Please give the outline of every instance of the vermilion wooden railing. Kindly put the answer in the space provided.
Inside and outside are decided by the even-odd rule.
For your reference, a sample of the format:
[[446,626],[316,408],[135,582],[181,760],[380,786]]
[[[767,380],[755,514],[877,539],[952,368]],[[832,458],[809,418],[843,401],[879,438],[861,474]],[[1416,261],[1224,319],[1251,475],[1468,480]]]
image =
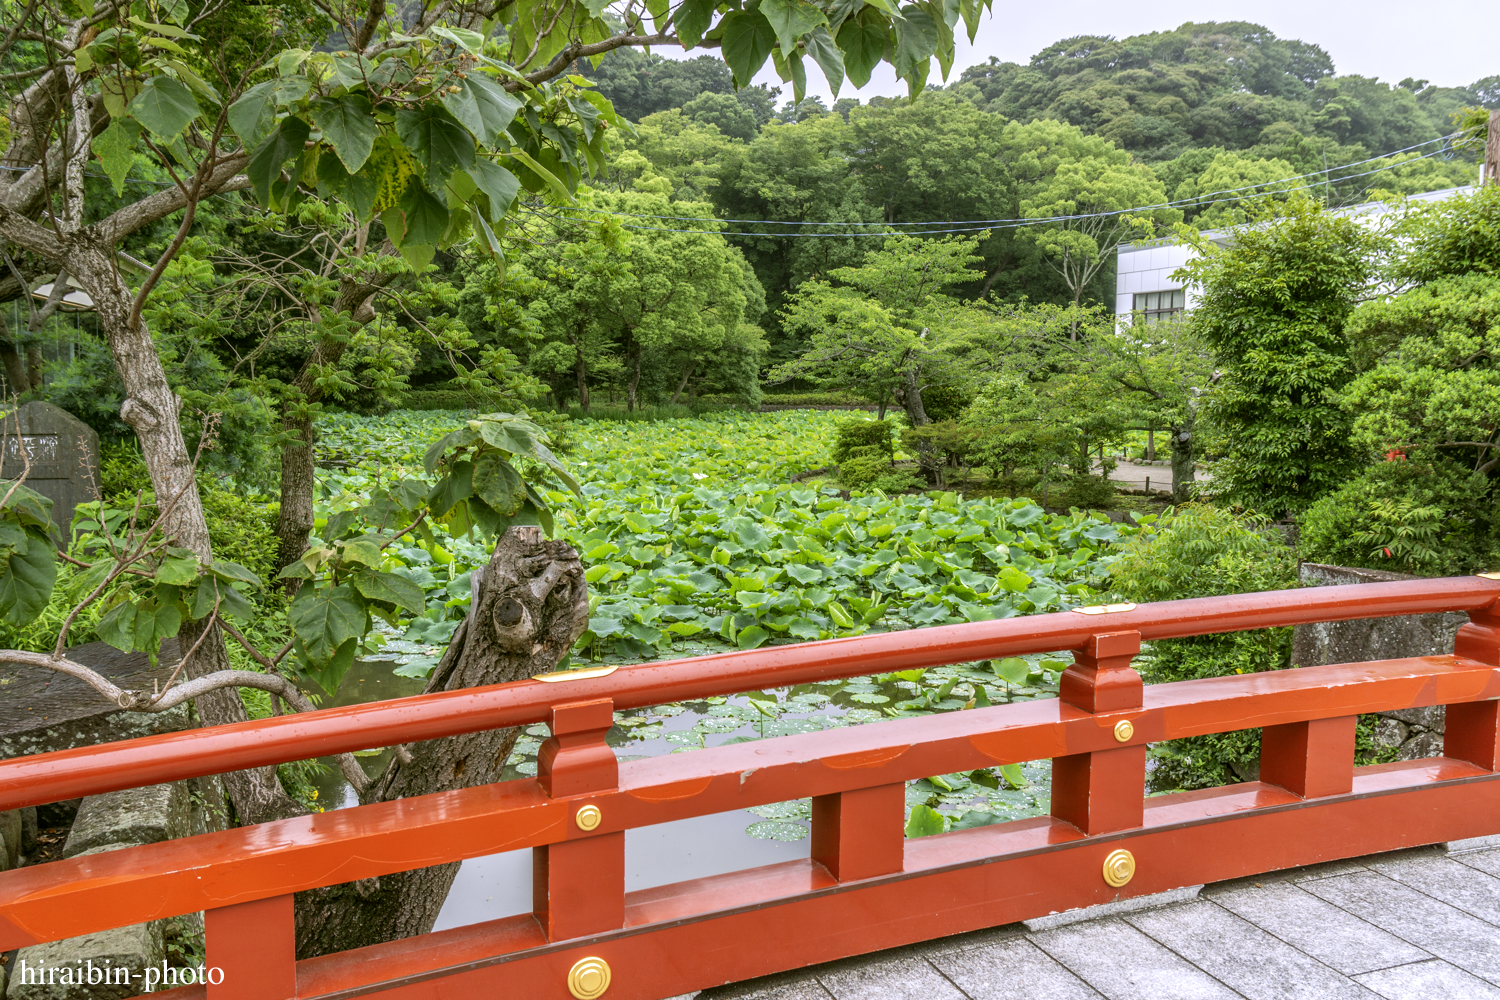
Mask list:
[[[487,996],[653,998],[1119,898],[1383,850],[1500,833],[1500,581],[1476,577],[1265,593],[983,622],[634,666],[558,682],[533,681],[342,708],[0,762],[0,809],[461,732],[547,721],[554,735],[543,745],[535,778],[331,812],[0,873],[0,951],[180,914],[205,911],[209,967],[223,970],[218,983],[172,990],[163,997],[244,1000]],[[618,764],[603,739],[618,709],[899,669],[1062,649],[1075,650],[1059,698],[777,738]],[[297,962],[294,957],[293,892],[526,847],[535,849],[533,913]],[[1144,640],[1272,626],[1448,610],[1470,613],[1451,655],[1348,664],[1144,687],[1129,662]],[[810,796],[813,801],[811,858],[626,894],[624,890],[625,829]],[[906,780],[1052,757],[1052,815],[905,841],[903,833]],[[1144,768],[1147,742],[1264,726],[1260,781],[1145,799]],[[1353,764],[1357,714],[1430,705],[1448,705],[1444,757],[1359,768]]]

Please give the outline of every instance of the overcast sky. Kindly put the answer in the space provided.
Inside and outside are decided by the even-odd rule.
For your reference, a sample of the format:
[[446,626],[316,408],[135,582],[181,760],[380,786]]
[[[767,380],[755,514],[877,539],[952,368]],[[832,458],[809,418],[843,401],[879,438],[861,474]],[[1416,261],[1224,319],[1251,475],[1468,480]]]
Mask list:
[[[1373,76],[1393,84],[1409,76],[1443,86],[1461,86],[1500,72],[1500,4],[1493,0],[1469,0],[1435,5],[1389,0],[1156,0],[1146,3],[1112,0],[1076,0],[1063,4],[995,0],[993,14],[983,18],[975,43],[970,47],[961,29],[952,78],[964,68],[993,57],[1026,64],[1034,53],[1063,38],[1084,34],[1125,36],[1174,28],[1187,21],[1246,21],[1262,24],[1279,36],[1318,44],[1332,57],[1337,73]],[[889,64],[880,64],[865,88],[855,92],[846,84],[839,96],[904,96],[906,86],[895,79]],[[831,103],[827,81],[809,60],[808,93]],[[769,63],[755,82],[783,86],[782,101],[791,98],[790,84],[782,85]],[[693,56],[708,51],[657,50],[668,57]],[[930,82],[940,83],[935,62]]]

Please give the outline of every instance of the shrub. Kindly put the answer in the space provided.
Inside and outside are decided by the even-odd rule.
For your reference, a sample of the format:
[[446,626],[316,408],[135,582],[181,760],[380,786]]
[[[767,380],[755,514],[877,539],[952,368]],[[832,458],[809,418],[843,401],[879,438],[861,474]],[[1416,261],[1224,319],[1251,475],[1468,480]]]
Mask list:
[[1376,464],[1312,505],[1299,520],[1301,554],[1305,560],[1431,576],[1460,574],[1500,565],[1500,550],[1494,521],[1474,516],[1475,511],[1488,511],[1486,481],[1453,467],[1441,467],[1396,458]]
[[874,478],[867,486],[871,489],[877,489],[887,493],[903,493],[916,490],[926,490],[929,484],[921,477],[906,469],[889,469]]
[[835,476],[836,481],[846,489],[863,489],[871,487],[877,479],[891,472],[891,460],[873,448],[861,448],[853,451],[838,465]]
[[873,456],[883,456],[888,463],[894,458],[894,442],[893,423],[889,421],[874,421],[855,419],[839,423],[832,455],[833,463],[841,465],[857,453]]
[[[1112,586],[1125,600],[1149,602],[1289,588],[1296,585],[1296,560],[1276,529],[1262,519],[1242,518],[1215,507],[1192,504],[1174,509],[1159,520],[1142,518],[1143,532],[1125,544],[1111,570]],[[1279,628],[1158,641],[1137,662],[1147,684],[1281,669],[1290,665],[1292,629]],[[1152,746],[1151,785],[1156,790],[1212,787],[1244,779],[1258,767],[1260,731],[1256,729],[1177,740]]]
[[1104,476],[1073,476],[1064,482],[1060,495],[1060,506],[1077,507],[1087,509],[1097,509],[1115,507],[1118,497],[1115,488]]

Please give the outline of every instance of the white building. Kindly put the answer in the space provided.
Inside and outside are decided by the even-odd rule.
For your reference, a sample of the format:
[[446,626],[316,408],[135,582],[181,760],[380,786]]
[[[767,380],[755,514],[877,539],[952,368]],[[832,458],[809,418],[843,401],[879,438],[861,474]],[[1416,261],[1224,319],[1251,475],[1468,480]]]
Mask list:
[[[1148,322],[1167,317],[1193,307],[1197,296],[1171,275],[1197,254],[1192,247],[1167,241],[1153,241],[1148,243],[1122,244],[1117,248],[1116,315],[1123,316],[1138,311],[1144,314]],[[1465,186],[1411,196],[1408,200],[1414,202],[1438,201],[1473,191],[1473,187]],[[1388,211],[1390,206],[1383,202],[1369,202],[1341,210],[1339,214],[1376,215]],[[1232,230],[1209,230],[1202,235],[1218,244],[1225,245],[1232,239]]]

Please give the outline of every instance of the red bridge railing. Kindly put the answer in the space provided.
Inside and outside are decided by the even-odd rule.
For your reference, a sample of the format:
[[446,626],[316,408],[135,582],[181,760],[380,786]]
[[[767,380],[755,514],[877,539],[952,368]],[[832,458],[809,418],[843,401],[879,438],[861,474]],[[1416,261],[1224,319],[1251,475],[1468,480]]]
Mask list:
[[[436,694],[0,761],[0,810],[351,750],[545,721],[553,734],[540,751],[537,777],[365,806],[40,865],[0,874],[0,951],[203,910],[208,958],[220,981],[161,994],[175,999],[264,1000],[489,996],[654,998],[1096,903],[1338,858],[1500,832],[1500,581],[1476,577],[1275,592],[1079,611],[818,642]],[[1056,650],[1075,651],[1058,698],[790,736],[621,763],[604,741],[614,710],[907,668]],[[534,912],[301,961],[295,959],[292,893],[526,847],[534,849]],[[1453,654],[1301,669],[1146,686],[1129,664],[1142,641],[1263,627],[1439,611],[1468,611]],[[631,828],[806,797],[813,798],[810,858],[626,893],[624,835]],[[1045,758],[1053,759],[1051,815],[906,841],[904,783],[914,779]],[[1147,743],[1263,726],[1260,781],[1145,798]],[[1446,704],[1444,757],[1355,768],[1358,714]]]

